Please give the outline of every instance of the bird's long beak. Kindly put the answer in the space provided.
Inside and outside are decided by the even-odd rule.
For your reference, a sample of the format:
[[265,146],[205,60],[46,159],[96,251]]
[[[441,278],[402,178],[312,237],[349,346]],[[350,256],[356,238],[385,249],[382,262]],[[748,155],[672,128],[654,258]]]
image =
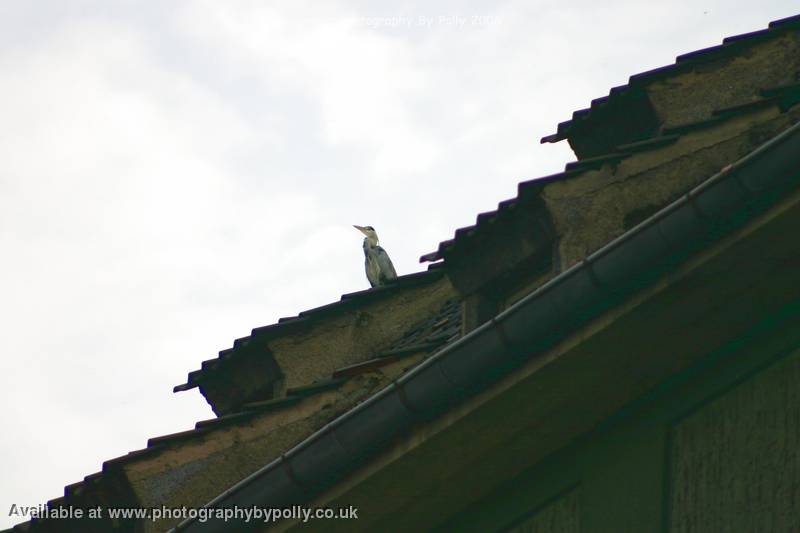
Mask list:
[[354,225],[352,226],[361,232],[366,235],[366,232],[365,227],[360,226],[356,225]]

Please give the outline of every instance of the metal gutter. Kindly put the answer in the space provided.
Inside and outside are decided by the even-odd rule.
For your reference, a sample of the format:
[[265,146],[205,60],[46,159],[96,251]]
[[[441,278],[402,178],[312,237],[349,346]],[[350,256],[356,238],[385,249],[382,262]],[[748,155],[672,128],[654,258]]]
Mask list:
[[[708,232],[715,233],[716,224],[782,185],[793,185],[800,176],[800,126],[799,122],[709,179],[679,199],[548,282],[488,322],[452,343],[369,399],[326,425],[286,453],[217,496],[205,507],[284,507],[309,501],[315,494],[336,482],[362,459],[366,458],[395,436],[408,430],[418,420],[428,418],[530,358],[642,285],[642,274],[655,278],[664,259],[683,261],[692,250],[691,244]],[[206,532],[228,531],[243,525],[217,520],[199,521],[195,519],[182,522],[173,531]],[[751,218],[749,211],[739,222]]]

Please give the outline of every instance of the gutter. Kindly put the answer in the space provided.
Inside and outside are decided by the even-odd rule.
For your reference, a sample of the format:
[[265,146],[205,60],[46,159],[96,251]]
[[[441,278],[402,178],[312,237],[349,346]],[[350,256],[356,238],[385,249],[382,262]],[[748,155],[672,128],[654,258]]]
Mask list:
[[[287,507],[307,502],[322,490],[330,486],[397,435],[409,430],[417,421],[431,417],[531,358],[630,293],[663,273],[664,259],[676,265],[696,249],[690,245],[717,228],[723,222],[754,202],[775,199],[767,193],[780,193],[783,186],[794,186],[800,177],[800,122],[716,174],[635,227],[548,282],[489,321],[446,347],[370,398],[334,420],[279,457],[214,498],[205,508]],[[219,532],[243,527],[243,524],[210,519],[204,522],[189,518],[170,531]],[[756,212],[748,212],[733,223],[742,224]]]

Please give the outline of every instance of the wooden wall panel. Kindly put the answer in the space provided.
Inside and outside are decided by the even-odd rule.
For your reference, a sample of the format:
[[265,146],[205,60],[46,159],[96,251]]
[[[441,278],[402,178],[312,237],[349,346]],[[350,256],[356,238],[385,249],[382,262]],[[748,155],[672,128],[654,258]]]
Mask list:
[[669,530],[673,532],[738,531],[795,531],[800,525],[800,353],[794,353],[730,390],[680,421],[673,427],[669,456],[670,483],[669,494]]

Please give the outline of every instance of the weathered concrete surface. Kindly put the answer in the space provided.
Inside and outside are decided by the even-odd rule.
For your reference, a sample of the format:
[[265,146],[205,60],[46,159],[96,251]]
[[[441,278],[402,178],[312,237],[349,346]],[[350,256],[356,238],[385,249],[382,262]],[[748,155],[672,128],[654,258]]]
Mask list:
[[[336,389],[318,393],[282,409],[216,427],[209,432],[126,464],[123,469],[127,482],[143,507],[200,507],[231,486],[278,457],[333,419],[373,394],[425,357],[428,353],[420,352],[351,379]],[[247,359],[269,358],[280,368],[283,378],[274,384],[273,396],[282,397],[288,388],[308,385],[329,378],[336,369],[373,358],[411,328],[435,314],[455,293],[447,278],[443,276],[438,280],[418,286],[399,288],[384,295],[376,295],[356,308],[342,306],[300,328],[291,329],[277,337],[248,346]],[[233,394],[242,399],[260,386],[257,379],[273,378],[262,373],[239,381],[233,371],[227,380]],[[174,520],[142,523],[145,531],[161,531],[175,524]],[[243,361],[242,369],[249,368]]]
[[395,291],[389,296],[366,303],[357,309],[347,310],[314,323],[307,330],[268,341],[269,350],[285,375],[280,390],[309,384],[315,381],[329,378],[335,369],[370,359],[398,338],[413,325],[435,314],[448,299],[456,293],[445,276],[433,283]]
[[342,302],[325,311],[314,313],[302,321],[283,325],[279,331],[252,336],[240,345],[233,354],[219,359],[217,367],[200,379],[200,391],[218,416],[237,411],[245,403],[283,397],[288,388],[310,385],[314,382],[329,379],[336,369],[369,359],[398,339],[412,326],[434,315],[455,292],[445,275],[416,285],[399,286],[376,294],[360,295],[358,302]]
[[[337,389],[314,395],[287,409],[256,416],[246,421],[223,426],[188,441],[178,443],[159,453],[125,465],[123,473],[142,507],[200,507],[228,488],[278,457],[333,419],[376,392],[429,354],[421,352],[401,359],[372,372],[354,377]],[[175,519],[141,523],[144,531],[163,531],[176,524]]]
[[747,39],[717,51],[712,51],[679,63],[658,74],[632,80],[626,90],[592,106],[589,116],[571,122],[567,136],[570,145],[580,160],[615,152],[618,146],[653,137],[662,129],[713,118],[715,111],[755,102],[761,98],[760,90],[797,82],[800,69],[800,32],[786,28],[757,38]]
[[615,165],[607,164],[600,168],[569,179],[548,184],[543,191],[545,203],[552,216],[559,239],[558,253],[562,270],[566,269],[620,235],[637,222],[631,215],[642,213],[642,218],[673,201],[692,188],[750,152],[785,129],[800,118],[800,105],[782,115],[777,107],[773,106],[729,119],[713,128],[686,133],[673,144],[633,155]]
[[714,110],[747,103],[759,99],[759,90],[797,81],[796,76],[800,68],[800,37],[796,31],[790,31],[749,47],[735,56],[715,60],[701,64],[689,71],[652,82],[645,87],[649,98],[664,128],[709,118]]

